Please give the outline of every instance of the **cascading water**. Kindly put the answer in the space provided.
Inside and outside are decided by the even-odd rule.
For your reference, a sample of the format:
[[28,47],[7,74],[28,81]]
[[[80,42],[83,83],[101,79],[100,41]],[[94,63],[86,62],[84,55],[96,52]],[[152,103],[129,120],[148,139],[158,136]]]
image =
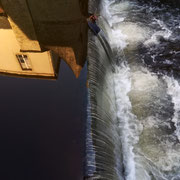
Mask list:
[[103,29],[104,34],[101,32],[98,37],[90,35],[89,42],[88,62],[89,76],[89,113],[87,127],[87,158],[86,175],[87,179],[130,180],[180,180],[180,77],[179,73],[180,67],[180,10],[163,4],[158,0],[154,0],[149,2],[141,0],[101,0],[99,12],[101,16],[98,22],[99,26]]

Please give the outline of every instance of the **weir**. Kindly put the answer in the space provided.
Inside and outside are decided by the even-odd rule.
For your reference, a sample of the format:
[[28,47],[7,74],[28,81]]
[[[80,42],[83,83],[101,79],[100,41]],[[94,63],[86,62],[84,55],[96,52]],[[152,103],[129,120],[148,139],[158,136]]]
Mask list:
[[[87,131],[86,149],[87,149],[86,165],[86,169],[85,173],[86,177],[85,179],[121,179],[123,172],[122,161],[121,156],[115,156],[121,154],[121,142],[117,143],[119,138],[119,135],[117,131],[116,105],[115,100],[115,94],[113,73],[114,67],[114,62],[113,53],[109,44],[102,30],[97,36],[93,36],[93,34],[89,31],[88,50],[88,73],[89,95],[88,99],[89,103],[88,108]],[[90,2],[90,11],[94,11],[91,8],[98,2]],[[100,27],[103,29],[103,26]]]
[[[116,157],[116,153],[120,154],[121,145],[118,143],[119,135],[116,130],[117,119],[113,117],[115,117],[116,109],[114,89],[113,74],[113,62],[112,53],[110,47],[106,45],[106,40],[104,36],[100,33],[98,38],[96,37],[90,36],[89,43],[88,61],[89,81],[89,111],[88,116],[87,153],[88,153],[87,158],[86,177],[97,177],[105,179],[118,179],[119,173],[120,173],[116,166],[121,166],[121,164],[117,164],[117,158],[121,163],[121,157]],[[112,88],[109,87],[111,82]]]
[[87,128],[86,155],[85,179],[90,180],[96,179],[105,180],[180,180],[180,154],[180,145],[179,141],[180,135],[180,105],[178,93],[180,89],[180,76],[176,73],[180,66],[178,62],[180,49],[176,47],[179,46],[180,13],[178,8],[174,9],[168,4],[162,4],[162,1],[154,1],[150,2],[134,0],[118,1],[103,0],[97,6],[97,1],[92,0],[89,5],[90,12],[100,14],[98,24],[103,31],[96,37],[89,31],[88,50],[88,83],[89,87]]

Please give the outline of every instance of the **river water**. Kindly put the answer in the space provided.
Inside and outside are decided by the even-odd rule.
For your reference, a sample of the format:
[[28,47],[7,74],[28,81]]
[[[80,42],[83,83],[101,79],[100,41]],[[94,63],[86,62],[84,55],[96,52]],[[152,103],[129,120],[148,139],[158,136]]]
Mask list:
[[[99,24],[103,30],[108,40],[113,52],[113,74],[106,73],[106,79],[111,81],[104,91],[111,97],[111,93],[115,93],[115,97],[116,113],[112,114],[115,124],[110,127],[114,134],[115,138],[111,135],[115,147],[113,151],[115,159],[114,167],[118,176],[102,176],[105,171],[100,171],[101,179],[115,179],[138,180],[180,180],[180,77],[179,73],[180,67],[180,13],[179,9],[163,4],[156,0],[150,2],[134,0],[126,0],[122,1],[116,0],[101,0]],[[109,90],[113,86],[115,91]],[[118,147],[121,151],[116,151]]]

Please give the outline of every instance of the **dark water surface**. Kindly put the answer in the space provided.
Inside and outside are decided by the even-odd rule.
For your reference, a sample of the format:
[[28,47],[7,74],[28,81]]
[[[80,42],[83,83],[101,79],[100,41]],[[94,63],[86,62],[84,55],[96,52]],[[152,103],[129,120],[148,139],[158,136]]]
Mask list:
[[82,72],[80,78],[77,80],[71,71],[63,61],[61,65],[59,77],[57,81],[4,77],[0,76],[0,150],[0,179],[3,180],[78,180],[82,179],[83,167],[84,145],[84,132],[86,104],[85,100],[86,92],[86,67]]

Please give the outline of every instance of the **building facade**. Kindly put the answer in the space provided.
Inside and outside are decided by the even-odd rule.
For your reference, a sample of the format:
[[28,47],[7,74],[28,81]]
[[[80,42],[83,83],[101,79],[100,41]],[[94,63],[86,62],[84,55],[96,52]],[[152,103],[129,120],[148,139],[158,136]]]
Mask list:
[[[4,11],[10,24],[10,29],[1,29],[0,33],[0,37],[11,36],[6,43],[7,46],[12,45],[13,52],[11,54],[9,49],[4,51],[4,52],[8,51],[8,58],[13,58],[17,60],[16,64],[21,65],[18,66],[19,70],[14,67],[16,69],[9,68],[8,70],[4,69],[10,73],[18,74],[21,69],[23,74],[34,75],[39,74],[51,77],[53,73],[55,78],[58,71],[57,65],[59,64],[57,59],[61,58],[66,62],[73,71],[76,77],[78,77],[86,59],[87,47],[87,26],[86,19],[88,15],[87,12],[88,0],[51,0],[52,1],[46,0],[0,0],[0,9],[4,10]],[[23,57],[25,64],[31,61],[32,68],[23,68],[21,62]],[[1,70],[2,72],[6,65],[0,65]],[[9,60],[6,66],[12,65]],[[40,63],[42,67],[37,67]]]
[[6,17],[2,16],[0,16],[0,38],[2,43],[0,43],[0,74],[7,75],[15,76],[32,77],[42,78],[49,79],[56,79],[58,74],[59,64],[59,57],[53,52],[49,50],[48,51],[40,52],[22,51],[15,35]]

